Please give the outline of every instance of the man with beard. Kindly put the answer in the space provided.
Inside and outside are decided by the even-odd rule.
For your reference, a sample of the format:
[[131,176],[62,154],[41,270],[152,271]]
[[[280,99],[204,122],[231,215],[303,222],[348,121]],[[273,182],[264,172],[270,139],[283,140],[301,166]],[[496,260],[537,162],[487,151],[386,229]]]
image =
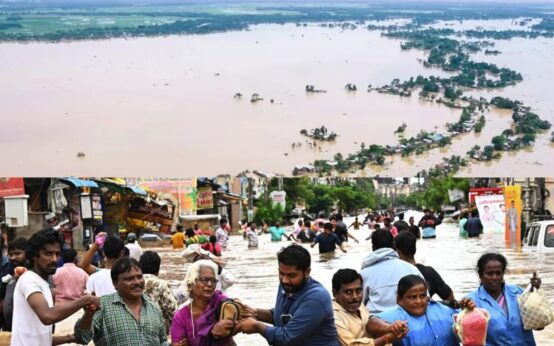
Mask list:
[[82,343],[87,344],[93,339],[95,346],[125,346],[132,345],[169,346],[167,334],[162,315],[159,309],[144,292],[145,283],[139,262],[130,257],[123,257],[116,261],[111,269],[111,277],[116,293],[103,296],[100,300],[101,304],[101,310],[90,309],[86,310],[84,316],[76,322],[74,330],[75,334]]
[[311,258],[309,252],[302,246],[293,244],[278,252],[279,277],[280,283],[275,307],[269,310],[259,309],[249,309],[254,318],[248,318],[242,321],[239,326],[240,331],[248,334],[259,333],[266,339],[269,344],[279,346],[283,345],[322,346],[339,346],[332,308],[331,297],[327,291],[321,284],[310,277]]
[[[17,281],[21,274],[19,270],[12,275],[7,275],[2,278],[2,283],[0,289],[0,310],[2,313],[2,330],[7,331],[11,331],[12,327],[13,307],[13,295]],[[27,238],[18,238],[8,244],[8,254],[9,260],[13,269],[20,267],[26,268],[27,266],[25,255],[25,250],[27,242]]]
[[84,306],[99,306],[99,299],[92,295],[85,295],[76,300],[60,305],[54,305],[51,291],[48,282],[48,277],[56,272],[58,262],[63,244],[63,236],[57,231],[51,228],[36,232],[28,241],[25,254],[30,266],[30,270],[26,271],[19,279],[16,285],[14,293],[14,307],[11,345],[16,346],[38,345],[43,346],[74,342],[74,338],[71,335],[52,337],[52,324],[63,320],[70,316]]
[[[332,279],[333,301],[333,309],[338,336],[338,340],[341,346],[381,346],[400,339],[406,334],[408,326],[406,322],[400,321],[390,324],[376,317],[370,315],[365,307],[361,304],[363,295],[362,278],[360,274],[354,270],[350,269],[340,269],[334,275]],[[373,335],[369,334],[368,330],[371,330]]]

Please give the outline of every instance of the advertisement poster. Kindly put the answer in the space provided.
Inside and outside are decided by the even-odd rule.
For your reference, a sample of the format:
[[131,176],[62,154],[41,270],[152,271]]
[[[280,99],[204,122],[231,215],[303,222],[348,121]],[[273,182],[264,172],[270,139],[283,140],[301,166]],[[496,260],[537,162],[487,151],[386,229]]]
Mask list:
[[160,194],[162,193],[171,195],[175,197],[179,204],[179,215],[189,215],[194,214],[197,209],[197,183],[196,178],[186,179],[147,178],[127,178],[127,184],[133,186],[137,186],[144,189],[144,190]]
[[211,187],[201,187],[203,188],[198,188],[197,195],[197,208],[198,210],[205,209],[212,209],[213,207],[213,195]]
[[281,206],[284,210],[286,206],[286,192],[284,191],[272,191],[270,194],[271,200],[272,198],[273,205],[277,204],[281,205]]
[[475,197],[475,201],[483,227],[483,231],[485,234],[490,233],[503,233],[505,230],[505,204],[504,195],[484,195]]
[[505,207],[505,234],[506,246],[515,249],[521,249],[521,219],[522,209],[521,190],[521,186],[517,185],[515,186],[508,186],[504,187]]
[[24,186],[24,182],[23,178],[0,178],[0,198],[12,196],[25,195]]

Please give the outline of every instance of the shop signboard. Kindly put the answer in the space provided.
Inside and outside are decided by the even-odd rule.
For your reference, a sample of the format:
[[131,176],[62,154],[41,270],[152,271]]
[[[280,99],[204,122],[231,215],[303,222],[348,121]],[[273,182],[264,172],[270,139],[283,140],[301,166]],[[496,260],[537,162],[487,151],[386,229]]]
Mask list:
[[181,215],[192,215],[197,208],[197,183],[196,178],[188,179],[151,178],[127,178],[127,184],[133,186],[137,186],[149,192],[170,194],[174,196],[179,203],[179,211]]
[[521,187],[519,184],[514,186],[508,186],[504,187],[504,191],[505,205],[504,209],[505,213],[505,236],[506,246],[515,249],[521,249],[521,218],[522,210]]
[[24,186],[24,182],[23,178],[0,178],[0,198],[12,196],[25,195]]
[[286,206],[286,192],[284,191],[272,191],[270,194],[271,200],[272,198],[273,205],[279,204],[284,210]]
[[201,187],[203,188],[198,188],[197,195],[197,208],[198,210],[205,209],[212,209],[213,207],[213,195],[211,187]]
[[451,189],[453,190],[448,190],[449,199],[451,203],[453,203],[457,201],[463,200],[465,196],[463,191],[459,189]]
[[173,224],[174,208],[173,204],[158,204],[152,201],[149,202],[142,198],[136,198],[129,201],[129,204],[127,216],[131,218],[143,221],[156,223],[170,226]]
[[101,196],[99,195],[93,195],[92,198],[92,209],[93,219],[98,220],[102,220],[103,218],[103,213],[102,209]]
[[504,211],[505,207],[504,195],[494,194],[496,195],[488,195],[476,196],[475,199],[476,206],[479,212],[479,217],[483,226],[483,233],[503,233],[505,229],[505,215]]
[[477,196],[490,195],[499,195],[503,194],[503,192],[502,188],[473,188],[469,190],[469,202],[470,204],[475,202],[475,197]]

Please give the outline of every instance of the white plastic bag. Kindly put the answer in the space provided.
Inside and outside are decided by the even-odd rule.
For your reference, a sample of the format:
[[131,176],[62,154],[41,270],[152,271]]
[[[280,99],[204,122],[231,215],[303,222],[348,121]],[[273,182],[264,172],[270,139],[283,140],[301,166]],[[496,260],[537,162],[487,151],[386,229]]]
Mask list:
[[544,292],[542,289],[535,289],[530,292],[531,285],[529,285],[525,291],[521,295],[517,297],[523,326],[525,330],[539,330],[544,328],[553,322],[554,322],[554,313]]

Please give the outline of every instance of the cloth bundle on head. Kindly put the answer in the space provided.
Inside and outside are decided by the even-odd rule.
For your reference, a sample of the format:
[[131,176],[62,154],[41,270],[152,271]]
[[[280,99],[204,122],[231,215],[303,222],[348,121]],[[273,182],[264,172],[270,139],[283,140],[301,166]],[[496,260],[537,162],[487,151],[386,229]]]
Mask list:
[[198,244],[189,244],[185,250],[181,252],[181,256],[185,258],[186,261],[190,263],[194,262],[195,258],[200,255],[201,256],[211,259],[215,258],[217,257],[210,252],[201,248],[202,247]]

